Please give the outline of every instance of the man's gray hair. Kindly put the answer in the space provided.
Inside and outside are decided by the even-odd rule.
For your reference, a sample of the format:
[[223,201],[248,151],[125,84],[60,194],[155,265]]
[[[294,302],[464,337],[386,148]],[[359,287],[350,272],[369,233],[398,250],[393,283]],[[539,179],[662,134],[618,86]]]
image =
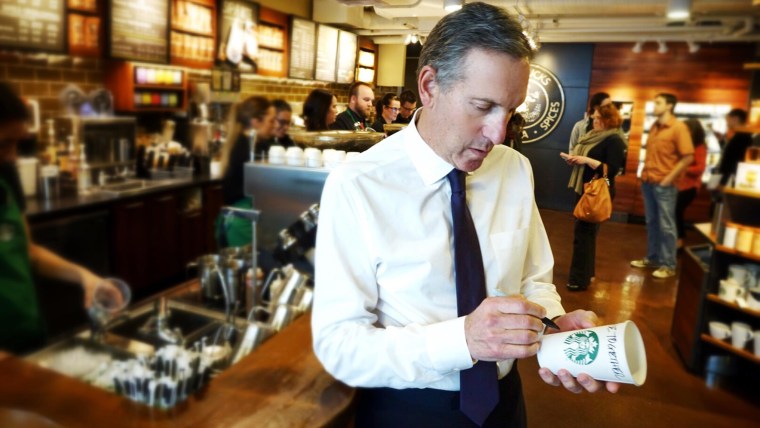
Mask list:
[[506,54],[518,59],[532,60],[534,53],[527,38],[523,33],[522,26],[502,8],[479,2],[467,4],[460,10],[444,17],[438,22],[429,35],[421,51],[417,75],[424,66],[429,65],[436,70],[436,83],[445,91],[458,81],[463,79],[464,67],[463,60],[471,49],[482,49]]

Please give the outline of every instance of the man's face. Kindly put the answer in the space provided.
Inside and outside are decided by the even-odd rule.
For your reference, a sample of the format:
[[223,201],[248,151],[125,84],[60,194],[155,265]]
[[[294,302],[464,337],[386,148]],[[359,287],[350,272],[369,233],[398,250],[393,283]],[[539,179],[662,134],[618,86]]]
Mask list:
[[21,121],[17,121],[4,124],[0,124],[0,162],[15,162],[17,155],[17,146],[19,141],[27,136],[27,128],[25,123]]
[[654,115],[659,117],[666,113],[670,111],[672,107],[667,102],[663,97],[657,96],[654,101]]
[[358,87],[357,95],[351,97],[351,102],[354,104],[352,108],[358,113],[365,117],[369,117],[372,111],[374,102],[374,93],[372,89],[367,86],[362,85]]
[[742,125],[738,118],[737,117],[728,115],[727,117],[726,115],[726,121],[728,129],[733,130],[734,130],[742,126]]
[[409,119],[412,115],[413,114],[415,109],[416,109],[416,102],[414,103],[405,102],[400,105],[400,109],[399,114],[405,119]]
[[383,117],[391,122],[397,119],[400,107],[400,102],[397,100],[392,100],[389,106],[383,106]]
[[529,76],[529,65],[527,61],[504,54],[480,49],[472,49],[460,63],[464,65],[463,80],[453,83],[445,92],[436,83],[432,84],[432,90],[422,100],[426,106],[422,113],[422,118],[427,122],[425,140],[437,154],[460,170],[469,172],[477,169],[494,146],[503,143],[508,121],[525,99]]
[[291,121],[292,113],[286,110],[283,110],[276,114],[274,134],[276,138],[284,138],[288,133]]

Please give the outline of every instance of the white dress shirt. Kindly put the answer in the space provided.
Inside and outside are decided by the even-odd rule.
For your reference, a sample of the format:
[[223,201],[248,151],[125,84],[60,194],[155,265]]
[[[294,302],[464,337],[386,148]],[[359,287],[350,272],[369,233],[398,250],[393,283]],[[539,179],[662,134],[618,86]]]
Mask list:
[[[413,120],[409,126],[334,170],[328,177],[322,194],[316,249],[316,285],[312,316],[313,342],[315,353],[330,374],[351,386],[459,390],[459,371],[472,367],[473,362],[465,340],[464,317],[458,317],[453,258],[452,220],[450,202],[451,190],[446,175],[454,168],[437,155],[420,137]],[[485,269],[488,296],[522,296],[545,307],[549,318],[565,314],[552,281],[553,258],[547,236],[534,200],[532,173],[528,159],[508,147],[496,146],[478,169],[467,177],[467,200],[477,231]],[[513,359],[499,362],[500,378],[512,368]]]

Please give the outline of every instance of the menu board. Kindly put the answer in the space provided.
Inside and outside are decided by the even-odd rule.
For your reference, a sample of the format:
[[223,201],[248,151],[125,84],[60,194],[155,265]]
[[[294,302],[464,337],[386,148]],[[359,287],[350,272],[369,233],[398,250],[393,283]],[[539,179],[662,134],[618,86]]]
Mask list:
[[356,34],[341,30],[339,34],[338,47],[337,70],[337,77],[336,79],[338,83],[352,83],[354,80],[356,64],[357,48],[358,39]]
[[315,68],[316,34],[316,23],[310,21],[297,18],[293,18],[291,26],[291,36],[289,76],[293,78],[308,79],[314,79]]
[[168,55],[168,38],[169,7],[168,0],[110,0],[110,53],[112,58],[166,63]]
[[245,0],[224,0],[219,14],[218,37],[219,44],[218,53],[218,60],[227,61],[238,66],[242,66],[246,70],[251,68],[242,62],[245,55],[252,61],[258,54],[258,46],[256,42],[256,27],[258,12],[258,5]]
[[64,52],[64,0],[2,0],[0,7],[0,46],[58,52]]
[[320,24],[318,28],[317,35],[316,77],[317,80],[333,82],[336,80],[337,46],[338,48],[339,29]]

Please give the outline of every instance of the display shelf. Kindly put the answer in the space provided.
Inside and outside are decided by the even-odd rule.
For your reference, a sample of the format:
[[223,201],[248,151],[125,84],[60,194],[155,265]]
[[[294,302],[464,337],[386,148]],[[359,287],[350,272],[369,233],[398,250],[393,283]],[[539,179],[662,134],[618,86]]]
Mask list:
[[694,228],[706,238],[713,244],[716,244],[716,237],[712,230],[712,223],[698,223],[694,224]]
[[[126,112],[173,112],[185,110],[187,103],[187,77],[184,70],[176,67],[150,65],[146,66],[129,62],[112,62],[108,67],[106,82],[106,87],[113,93],[115,110]],[[136,69],[152,69],[155,74],[152,79],[143,75],[141,79],[165,81],[167,83],[137,83]]]
[[205,32],[201,32],[187,28],[185,28],[181,26],[173,25],[172,27],[172,31],[174,31],[188,34],[200,37],[211,38],[213,38],[213,34]]
[[707,300],[714,302],[721,305],[746,314],[755,317],[760,318],[760,311],[747,308],[743,308],[737,304],[725,301],[715,294],[709,293],[707,296]]
[[290,20],[288,15],[263,6],[259,10],[259,22],[257,31],[259,51],[259,58],[257,62],[257,73],[264,76],[279,77],[287,77],[288,71],[288,66],[289,46],[288,39]]
[[211,0],[172,0],[171,40],[170,59],[171,64],[195,68],[211,68],[214,63],[217,28],[216,2]]
[[715,248],[716,250],[727,254],[737,255],[752,261],[760,262],[760,256],[750,253],[738,251],[736,249],[730,248],[716,243]]
[[756,215],[760,212],[760,194],[756,192],[741,189],[729,188],[723,188],[724,200],[729,210],[730,216],[730,221],[744,226],[755,227],[760,227],[760,216]]
[[741,349],[739,349],[727,343],[717,339],[707,334],[702,333],[700,337],[702,341],[708,343],[712,345],[739,356],[752,362],[760,365],[760,357],[759,357],[748,351]]
[[751,191],[749,190],[739,189],[728,187],[722,189],[725,194],[735,195],[737,196],[751,198],[760,200],[760,192]]

